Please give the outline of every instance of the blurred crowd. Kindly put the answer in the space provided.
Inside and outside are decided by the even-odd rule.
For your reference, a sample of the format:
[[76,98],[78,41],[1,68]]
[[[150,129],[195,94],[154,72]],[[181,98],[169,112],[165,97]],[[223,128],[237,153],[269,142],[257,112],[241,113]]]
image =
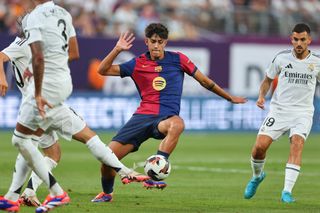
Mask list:
[[[54,0],[54,2],[64,7],[72,14],[75,27],[79,36],[88,37],[117,37],[121,31],[130,30],[135,32],[137,36],[143,37],[145,26],[151,22],[162,22],[169,28],[171,39],[182,40],[196,40],[213,35],[239,35],[278,36],[288,36],[293,25],[299,22],[305,22],[309,24],[316,35],[320,32],[320,0]],[[16,33],[16,18],[24,13],[24,7],[22,2],[27,0],[0,0],[0,32],[12,34]]]

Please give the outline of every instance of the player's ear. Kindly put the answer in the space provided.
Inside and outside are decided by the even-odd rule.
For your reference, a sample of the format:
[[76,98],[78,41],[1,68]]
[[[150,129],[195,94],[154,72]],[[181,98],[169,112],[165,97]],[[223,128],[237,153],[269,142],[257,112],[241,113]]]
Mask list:
[[307,44],[309,45],[312,41],[312,38],[309,34],[308,36],[308,40]]
[[291,43],[293,44],[294,40],[293,35],[291,35],[290,38]]
[[164,40],[163,44],[165,45],[163,46],[166,46],[168,41],[168,39]]
[[147,46],[148,46],[148,38],[145,38],[144,41]]

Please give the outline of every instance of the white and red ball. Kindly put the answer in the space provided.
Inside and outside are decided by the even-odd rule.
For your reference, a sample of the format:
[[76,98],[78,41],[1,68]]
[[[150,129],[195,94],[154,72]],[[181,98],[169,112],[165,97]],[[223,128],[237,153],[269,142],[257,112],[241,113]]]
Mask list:
[[145,174],[149,176],[152,179],[158,181],[163,180],[169,176],[171,169],[171,165],[170,163],[164,156],[160,155],[151,155],[146,161],[144,167]]

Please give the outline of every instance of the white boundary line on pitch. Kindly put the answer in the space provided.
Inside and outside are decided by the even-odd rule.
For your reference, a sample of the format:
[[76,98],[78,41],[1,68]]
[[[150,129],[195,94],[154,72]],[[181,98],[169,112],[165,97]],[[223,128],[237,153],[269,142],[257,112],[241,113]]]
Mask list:
[[[173,170],[174,169],[181,170],[195,171],[200,172],[222,173],[233,173],[250,174],[252,173],[250,169],[232,169],[220,168],[206,167],[200,166],[202,167],[184,166],[172,165]],[[301,172],[301,174],[299,175],[306,176],[312,176],[310,177],[316,176],[320,177],[320,173],[314,172]],[[282,171],[273,171],[267,170],[266,172],[270,174],[284,175],[284,170]],[[145,162],[137,162],[139,163],[135,163],[133,167],[135,169],[140,167],[141,168],[144,166]]]

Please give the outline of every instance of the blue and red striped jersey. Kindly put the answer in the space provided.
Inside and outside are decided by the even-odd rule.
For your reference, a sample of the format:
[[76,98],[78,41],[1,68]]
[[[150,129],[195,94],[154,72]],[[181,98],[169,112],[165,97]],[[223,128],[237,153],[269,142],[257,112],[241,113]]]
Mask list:
[[197,68],[189,58],[183,54],[178,52],[165,51],[163,59],[154,61],[150,59],[150,53],[147,52],[131,60],[120,65],[120,74],[122,78],[129,76],[133,79],[138,90],[141,100],[140,105],[134,114],[172,115],[179,115],[181,98],[183,86],[184,73],[193,76]]

